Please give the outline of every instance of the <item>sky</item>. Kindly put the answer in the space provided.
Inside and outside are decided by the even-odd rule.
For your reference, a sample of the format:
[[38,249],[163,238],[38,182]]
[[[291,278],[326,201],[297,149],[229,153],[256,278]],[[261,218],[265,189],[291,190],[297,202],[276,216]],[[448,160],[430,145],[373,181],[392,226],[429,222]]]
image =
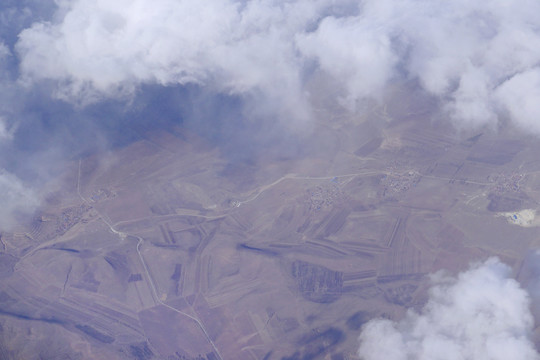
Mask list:
[[[507,123],[530,135],[540,135],[540,4],[537,0],[444,1],[440,0],[206,0],[5,0],[0,3],[0,203],[0,229],[10,230],[21,216],[37,209],[50,183],[60,171],[62,164],[90,151],[119,146],[135,139],[137,129],[166,128],[175,124],[194,129],[219,144],[234,157],[242,157],[245,148],[294,147],[294,141],[310,131],[320,105],[313,100],[321,93],[349,114],[361,113],[365,101],[382,102],[390,88],[414,84],[415,90],[436,101],[438,117],[451,122],[458,129],[496,129]],[[456,323],[437,323],[447,310],[468,312],[469,308],[459,308],[462,300],[459,290],[477,296],[471,284],[483,278],[494,296],[509,289],[508,309],[474,296],[480,313],[488,315],[509,334],[510,346],[519,347],[527,360],[539,358],[525,338],[532,326],[527,293],[509,278],[508,268],[495,259],[471,268],[457,278],[437,278],[428,303],[421,314],[411,313],[401,322],[375,321],[362,333],[360,351],[366,359],[379,359],[369,353],[378,346],[373,340],[380,332],[393,335],[387,338],[413,354],[420,350],[409,350],[421,343],[427,355],[435,341],[464,354],[475,354],[477,344],[461,343],[462,339],[431,337],[431,329],[436,328],[436,335],[450,331]],[[479,333],[483,340],[494,344],[497,353],[496,333]],[[404,336],[411,328],[418,332],[411,337]],[[470,331],[483,324],[472,322]],[[248,134],[257,141],[245,140]],[[395,359],[410,359],[397,354]]]

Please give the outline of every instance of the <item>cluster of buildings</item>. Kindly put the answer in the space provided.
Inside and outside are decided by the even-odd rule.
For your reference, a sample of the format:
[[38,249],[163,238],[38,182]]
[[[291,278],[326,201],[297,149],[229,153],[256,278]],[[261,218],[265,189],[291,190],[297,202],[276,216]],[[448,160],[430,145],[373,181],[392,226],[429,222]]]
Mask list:
[[326,208],[331,207],[338,198],[342,196],[343,192],[342,191],[337,183],[333,181],[331,184],[318,186],[315,188],[309,190],[309,194],[310,210],[320,210]]
[[382,197],[386,197],[395,195],[406,191],[417,184],[420,179],[420,175],[413,171],[406,171],[408,172],[400,173],[390,172],[388,175],[384,175],[380,183],[382,187],[381,193]]
[[499,175],[491,191],[492,192],[500,195],[501,194],[512,192],[520,192],[521,188],[521,184],[520,183],[524,176],[523,174],[515,172],[508,174],[503,174]]

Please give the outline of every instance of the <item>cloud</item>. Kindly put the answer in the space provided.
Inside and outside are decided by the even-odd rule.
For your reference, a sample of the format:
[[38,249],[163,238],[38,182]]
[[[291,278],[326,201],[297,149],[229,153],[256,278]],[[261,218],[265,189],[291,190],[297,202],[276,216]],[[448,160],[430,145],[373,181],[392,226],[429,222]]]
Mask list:
[[0,230],[10,230],[16,222],[18,216],[31,213],[38,206],[39,202],[37,195],[32,189],[28,187],[18,178],[14,175],[3,170],[0,170],[0,202],[2,205],[0,209]]
[[474,265],[468,270],[454,277],[439,272],[432,277],[434,284],[430,291],[430,297],[420,314],[409,310],[403,320],[396,322],[384,319],[372,320],[365,325],[360,336],[359,357],[365,360],[435,359],[446,360],[472,359],[477,360],[518,359],[523,360],[540,358],[529,338],[533,327],[533,317],[529,309],[530,303],[529,295],[511,276],[511,268],[493,257],[485,262]]
[[21,32],[17,49],[21,57],[21,69],[25,79],[50,79],[58,81],[57,95],[71,101],[86,103],[98,101],[104,97],[130,97],[140,84],[178,85],[195,84],[226,94],[248,94],[251,101],[257,101],[263,93],[266,110],[277,109],[278,114],[303,118],[307,117],[300,78],[302,65],[290,40],[294,34],[307,26],[319,12],[323,2],[319,1],[274,2],[262,1],[239,2],[235,1],[211,1],[207,2],[162,0],[152,1],[145,0],[131,1],[78,0],[59,2],[58,22],[40,22]]
[[[0,167],[27,182],[29,176],[20,173],[19,167],[32,168],[46,145],[54,145],[56,157],[68,152],[58,138],[69,139],[75,144],[92,142],[83,130],[91,129],[92,138],[111,140],[101,134],[137,121],[152,122],[156,111],[162,116],[202,132],[207,131],[212,139],[226,139],[228,152],[233,141],[250,150],[258,146],[269,152],[276,148],[296,148],[277,140],[303,136],[313,124],[338,111],[360,112],[365,99],[384,101],[388,89],[415,84],[419,88],[406,90],[435,98],[442,117],[463,128],[494,127],[508,118],[525,131],[540,135],[540,110],[535,101],[540,91],[540,11],[540,3],[535,0],[489,0],[479,3],[462,0],[342,0],[161,0],[40,0],[10,1],[0,4],[0,116],[8,120],[0,130],[1,143]],[[6,147],[7,140],[21,151],[11,153]],[[168,109],[158,101],[167,97]],[[40,142],[30,142],[39,131]]]
[[362,98],[379,96],[393,73],[393,69],[397,62],[397,56],[393,51],[391,41],[388,34],[378,31],[377,27],[370,19],[362,20],[356,17],[344,18],[326,17],[319,25],[316,31],[298,35],[295,40],[303,56],[315,58],[321,70],[329,74],[345,88],[349,102]]
[[[512,97],[521,95],[523,90],[509,84],[506,91],[497,91],[508,80],[536,69],[540,63],[540,30],[535,26],[540,20],[540,3],[534,0],[515,1],[491,0],[480,3],[465,1],[384,0],[346,1],[339,7],[329,0],[306,1],[234,0],[191,1],[155,0],[118,1],[92,0],[65,0],[60,2],[53,21],[39,21],[20,33],[17,49],[21,59],[20,67],[26,81],[49,78],[58,82],[57,96],[86,104],[107,97],[130,97],[141,84],[198,84],[226,94],[246,95],[252,106],[285,118],[305,120],[311,116],[308,92],[305,85],[315,69],[331,76],[345,91],[339,96],[349,104],[370,97],[378,98],[389,81],[404,81],[411,78],[418,79],[425,91],[443,100],[445,112],[460,126],[496,125],[500,110],[507,110],[517,122],[530,124],[531,115],[512,109]],[[540,123],[534,120],[530,130],[540,134]]]
[[0,117],[0,142],[4,141],[11,140],[16,129],[13,127],[9,128],[6,121],[4,118]]
[[[413,75],[419,78],[427,91],[447,98],[447,108],[452,118],[463,125],[476,126],[493,123],[497,120],[498,106],[506,104],[493,96],[496,88],[510,77],[527,71],[532,67],[537,66],[540,60],[540,33],[534,25],[539,19],[540,4],[534,1],[528,1],[512,7],[512,2],[493,0],[481,4],[464,1],[455,1],[446,3],[430,2],[408,1],[408,14],[403,22],[405,35],[411,45],[409,69]],[[540,134],[540,125],[536,124],[534,131]]]
[[519,274],[519,281],[531,296],[531,309],[532,313],[535,318],[535,323],[540,324],[540,250],[536,250],[528,254],[524,259]]
[[9,49],[5,44],[5,43],[0,41],[0,60],[4,59],[6,57],[11,55],[11,53]]
[[531,128],[538,132],[540,125],[540,104],[538,100],[540,97],[540,68],[534,68],[517,74],[506,81],[502,85],[496,89],[495,94],[496,99],[507,109],[510,115],[521,128],[526,130]]

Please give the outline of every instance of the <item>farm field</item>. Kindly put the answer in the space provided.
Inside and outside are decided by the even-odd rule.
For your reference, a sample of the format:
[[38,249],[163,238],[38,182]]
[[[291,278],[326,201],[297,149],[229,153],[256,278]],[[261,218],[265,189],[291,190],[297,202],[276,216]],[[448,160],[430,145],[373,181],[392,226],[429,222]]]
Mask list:
[[[105,154],[94,154],[73,161],[62,178],[63,190],[51,194],[31,222],[1,237],[0,323],[4,342],[21,351],[21,358],[48,347],[63,351],[66,359],[76,352],[87,358],[128,359],[357,359],[358,337],[363,323],[377,317],[400,319],[408,308],[419,308],[427,301],[428,274],[444,269],[454,273],[466,269],[469,263],[496,255],[513,268],[516,277],[526,280],[519,270],[527,253],[538,245],[536,212],[540,198],[540,165],[538,144],[511,134],[455,133],[425,119],[405,119],[384,126],[374,112],[374,120],[342,124],[334,129],[316,128],[308,140],[317,148],[317,138],[325,138],[324,149],[289,158],[261,157],[252,162],[233,161],[198,136],[181,130],[146,134],[134,143]],[[24,347],[30,333],[33,346]]]

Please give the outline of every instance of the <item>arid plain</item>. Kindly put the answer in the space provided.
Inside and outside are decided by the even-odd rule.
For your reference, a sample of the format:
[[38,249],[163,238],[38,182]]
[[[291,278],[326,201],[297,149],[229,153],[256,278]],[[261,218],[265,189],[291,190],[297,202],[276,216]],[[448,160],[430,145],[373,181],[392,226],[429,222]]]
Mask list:
[[311,129],[306,150],[293,156],[259,156],[253,161],[234,161],[193,133],[177,128],[167,132],[141,131],[141,139],[126,147],[73,160],[62,178],[62,190],[51,193],[30,222],[0,237],[0,315],[1,359],[17,358],[94,359],[357,359],[358,337],[363,323],[375,317],[400,318],[408,308],[420,308],[426,301],[430,273],[443,269],[454,273],[495,254],[514,269],[516,279],[528,281],[520,271],[524,257],[539,246],[536,212],[540,198],[539,142],[507,129],[459,133],[444,121],[432,122],[425,113],[374,106],[364,120],[331,119]]

